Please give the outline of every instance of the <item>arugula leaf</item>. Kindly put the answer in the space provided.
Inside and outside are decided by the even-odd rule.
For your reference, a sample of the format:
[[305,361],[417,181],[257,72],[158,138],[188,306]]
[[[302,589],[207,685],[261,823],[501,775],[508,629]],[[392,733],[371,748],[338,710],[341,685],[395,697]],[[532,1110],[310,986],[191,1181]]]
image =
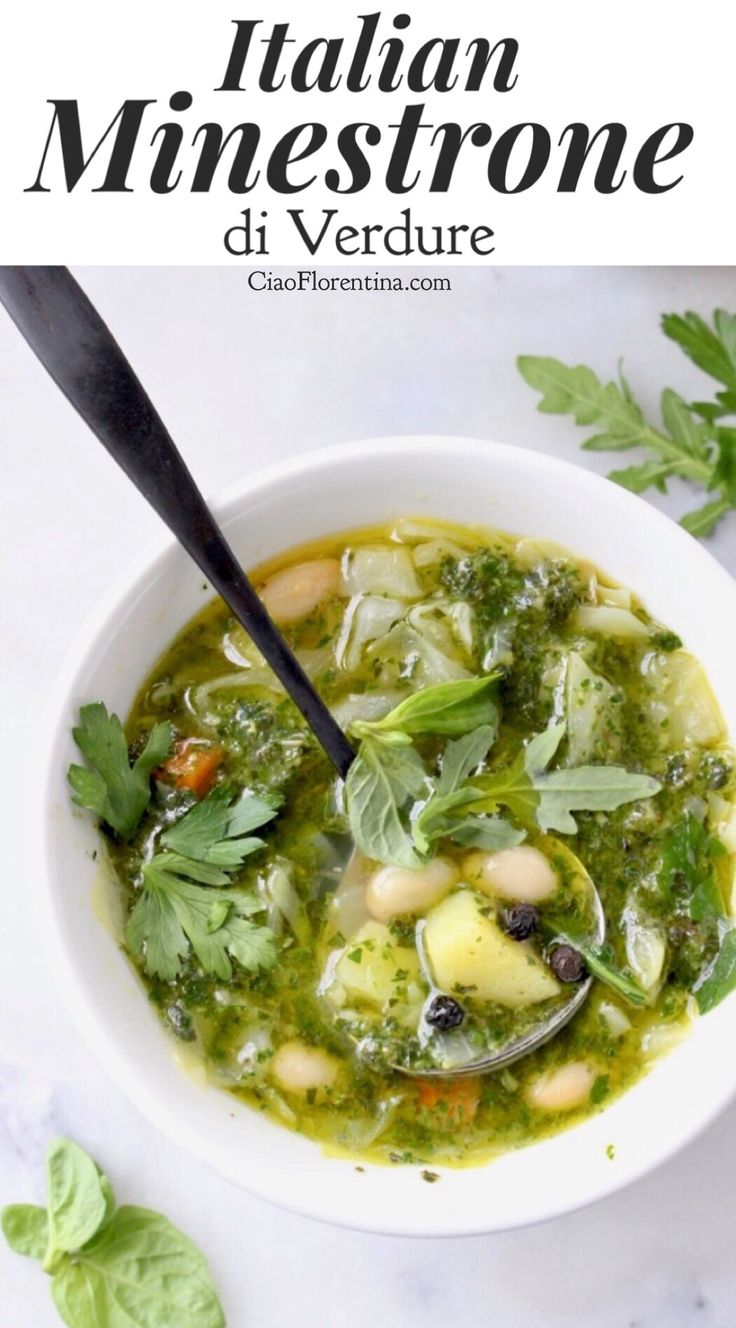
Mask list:
[[579,766],[547,771],[565,732],[566,725],[562,721],[534,737],[506,769],[477,777],[470,782],[480,795],[479,804],[486,810],[494,810],[499,803],[507,807],[526,826],[572,834],[578,829],[572,811],[608,811],[630,802],[652,796],[660,790],[661,784],[651,776],[631,773],[618,766]]
[[148,974],[170,982],[178,975],[191,948],[204,971],[227,981],[232,977],[231,956],[246,970],[254,972],[273,967],[276,960],[275,938],[271,929],[250,922],[251,915],[262,910],[261,901],[238,890],[213,888],[226,876],[216,868],[197,863],[173,853],[161,853],[144,866],[142,890],[129,916],[126,927],[126,942],[131,952],[142,961]]
[[421,861],[404,826],[404,816],[409,799],[417,800],[426,792],[427,778],[421,759],[412,747],[383,745],[380,741],[364,738],[346,777],[345,788],[350,828],[355,843],[367,857],[389,864],[410,867],[420,867]]
[[662,316],[662,329],[669,338],[676,342],[689,358],[707,374],[724,384],[726,388],[736,390],[736,315],[721,309],[714,312],[712,329],[697,313],[688,312],[683,316],[671,314]]
[[426,855],[436,839],[446,837],[467,847],[478,847],[494,851],[513,846],[525,839],[525,832],[516,829],[501,818],[463,814],[463,808],[478,798],[473,788],[461,787],[489,752],[495,736],[495,727],[484,726],[447,745],[442,759],[441,770],[432,794],[413,821],[412,834],[419,851]]
[[479,679],[462,679],[425,688],[411,695],[378,721],[355,721],[351,726],[354,733],[361,738],[390,733],[401,733],[409,736],[430,733],[449,735],[462,735],[483,726],[498,727],[498,712],[489,692],[501,674],[495,672]]
[[116,714],[109,715],[103,702],[98,702],[80,707],[80,726],[73,728],[73,736],[78,747],[89,763],[90,768],[74,764],[69,767],[68,779],[74,791],[73,802],[94,812],[124,839],[129,838],[137,826],[150,800],[150,781],[153,771],[167,756],[171,748],[172,730],[169,723],[155,724],[142,751],[131,766],[124,730]]
[[278,809],[278,802],[268,802],[246,791],[233,805],[231,792],[220,786],[190,810],[176,823],[162,834],[161,843],[167,848],[201,863],[209,863],[231,870],[242,865],[245,857],[264,846],[264,841],[257,837],[247,837],[249,831],[259,828],[274,818]]
[[48,1235],[49,1227],[46,1209],[30,1204],[15,1204],[4,1207],[0,1216],[0,1225],[7,1242],[13,1251],[25,1257],[34,1258],[40,1261],[44,1258],[48,1245]]
[[705,1013],[713,1009],[727,996],[736,989],[736,929],[729,927],[723,934],[719,950],[714,960],[695,986],[693,991],[700,1013]]
[[[15,1252],[44,1261],[44,1268],[52,1275],[51,1292],[57,1311],[68,1328],[225,1328],[225,1318],[204,1256],[188,1238],[161,1215],[148,1209],[126,1206],[116,1210],[112,1187],[90,1157],[70,1140],[61,1139],[51,1144],[47,1159],[50,1215],[36,1205],[11,1205],[2,1210],[2,1230]],[[56,1246],[51,1260],[45,1250],[55,1211],[57,1234],[64,1231],[64,1244],[91,1231],[79,1245]],[[96,1173],[104,1199],[102,1213],[92,1178]]]
[[699,368],[723,385],[712,402],[687,402],[672,389],[664,389],[661,398],[661,427],[655,427],[645,417],[624,377],[606,384],[587,366],[568,366],[552,358],[519,356],[518,368],[527,383],[541,394],[540,411],[570,415],[578,426],[595,426],[596,431],[582,446],[589,450],[622,451],[641,446],[652,458],[624,469],[610,471],[610,479],[639,494],[652,487],[666,493],[668,479],[676,477],[699,485],[719,497],[683,517],[682,524],[693,536],[710,536],[723,516],[736,505],[736,428],[719,425],[725,417],[736,414],[736,314],[717,309],[711,326],[695,313],[662,316],[662,329]]

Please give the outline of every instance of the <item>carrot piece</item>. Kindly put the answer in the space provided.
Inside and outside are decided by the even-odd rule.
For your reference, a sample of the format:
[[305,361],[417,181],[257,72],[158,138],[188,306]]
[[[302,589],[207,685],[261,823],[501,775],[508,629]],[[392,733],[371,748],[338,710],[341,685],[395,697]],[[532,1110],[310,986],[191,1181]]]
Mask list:
[[176,744],[174,754],[164,764],[161,769],[164,778],[176,784],[177,787],[190,790],[200,798],[204,797],[212,788],[217,771],[223,759],[223,753],[220,748],[203,745],[192,739],[186,739]]
[[417,1080],[419,1106],[424,1110],[441,1112],[448,1124],[458,1125],[469,1124],[476,1114],[480,1102],[481,1080],[476,1075],[449,1079],[435,1078]]

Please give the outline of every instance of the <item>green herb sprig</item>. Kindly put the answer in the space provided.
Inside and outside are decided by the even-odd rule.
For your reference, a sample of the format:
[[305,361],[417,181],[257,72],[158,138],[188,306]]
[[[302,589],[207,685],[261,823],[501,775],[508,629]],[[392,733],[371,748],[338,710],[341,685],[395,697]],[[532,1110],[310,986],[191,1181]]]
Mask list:
[[204,1256],[187,1237],[160,1214],[145,1208],[126,1205],[117,1208],[111,1183],[87,1153],[71,1140],[60,1138],[51,1143],[46,1157],[47,1207],[17,1203],[1,1209],[0,1222],[7,1242],[17,1254],[38,1260],[51,1278],[51,1296],[61,1320],[70,1328],[169,1328],[225,1328],[225,1317]]
[[661,328],[701,370],[721,385],[711,400],[689,402],[669,387],[661,393],[661,422],[658,427],[647,420],[622,372],[617,381],[603,382],[587,365],[570,366],[550,357],[522,356],[516,361],[520,372],[530,386],[541,393],[539,411],[571,415],[577,425],[595,430],[582,446],[591,451],[623,451],[639,448],[651,455],[648,460],[610,472],[610,478],[637,494],[653,488],[665,493],[670,479],[679,478],[700,487],[713,497],[681,519],[683,525],[693,536],[709,537],[723,517],[736,505],[736,422],[726,423],[729,417],[736,417],[736,314],[719,309],[714,312],[712,326],[695,313],[662,315]]
[[252,922],[252,916],[263,910],[263,902],[252,894],[230,887],[232,875],[251,854],[264,847],[264,839],[247,834],[274,819],[278,807],[251,794],[244,794],[233,803],[227,790],[219,787],[160,837],[164,849],[142,867],[142,888],[126,924],[126,940],[131,952],[141,960],[148,974],[170,982],[178,975],[191,948],[204,971],[226,981],[232,977],[232,958],[251,973],[272,967],[276,959],[275,936],[269,928]]
[[68,776],[75,803],[94,812],[125,840],[132,835],[149,803],[151,795],[151,777],[154,770],[169,754],[172,741],[172,729],[169,723],[159,723],[154,726],[140,755],[131,763],[126,738],[118,715],[109,714],[103,702],[96,702],[80,707],[80,724],[72,730],[75,742],[88,762],[88,766],[73,764],[69,767]]
[[[465,845],[497,850],[521,842],[527,829],[573,834],[578,830],[572,812],[581,810],[606,811],[656,794],[661,787],[657,779],[616,766],[585,766],[548,770],[565,733],[566,725],[560,722],[532,738],[507,767],[487,773],[473,773],[485,760],[497,735],[498,715],[494,705],[491,722],[473,728],[467,715],[457,728],[464,736],[446,746],[438,778],[430,778],[414,746],[405,744],[405,732],[391,728],[388,716],[382,729],[361,725],[362,743],[345,782],[350,827],[356,844],[369,858],[389,864],[419,868],[438,840],[446,837]],[[436,731],[446,734],[445,718],[455,710],[460,715],[469,698],[474,707],[483,688],[470,698],[466,680],[421,690],[408,700],[416,702],[415,714],[422,716],[422,733]],[[501,805],[521,824],[517,827],[495,815]],[[405,702],[392,714],[399,717]],[[434,731],[433,722],[444,726]]]

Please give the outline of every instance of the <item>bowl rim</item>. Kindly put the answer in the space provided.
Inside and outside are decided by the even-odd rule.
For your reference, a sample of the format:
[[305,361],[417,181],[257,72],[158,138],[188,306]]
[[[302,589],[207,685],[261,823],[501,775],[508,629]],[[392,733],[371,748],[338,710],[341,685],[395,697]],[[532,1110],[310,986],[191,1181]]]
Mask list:
[[[151,1123],[184,1150],[227,1180],[263,1200],[298,1214],[346,1228],[389,1235],[444,1237],[486,1234],[535,1225],[583,1208],[623,1189],[662,1165],[708,1128],[736,1096],[736,1065],[732,1081],[687,1119],[674,1142],[667,1140],[646,1159],[611,1168],[608,1179],[590,1187],[585,1196],[537,1203],[535,1215],[515,1217],[501,1222],[468,1214],[467,1219],[409,1223],[386,1212],[378,1222],[346,1215],[326,1192],[308,1203],[277,1192],[264,1182],[246,1182],[229,1174],[209,1149],[202,1130],[180,1118],[173,1109],[150,1091],[131,1063],[85,991],[54,918],[56,903],[53,885],[56,870],[51,841],[52,786],[57,773],[52,760],[61,732],[67,733],[69,704],[76,679],[102,636],[114,626],[121,605],[160,573],[178,543],[164,532],[113,580],[109,589],[87,615],[52,684],[43,713],[37,767],[41,772],[42,835],[28,835],[35,847],[34,896],[45,949],[73,1018],[90,1049],[128,1101]],[[369,456],[394,456],[409,450],[445,456],[449,445],[487,457],[527,464],[538,478],[545,472],[562,481],[569,475],[609,506],[639,518],[646,509],[654,536],[659,528],[681,541],[682,548],[733,596],[736,582],[714,556],[673,520],[638,496],[580,465],[527,447],[461,435],[392,435],[333,444],[308,450],[246,474],[217,492],[209,503],[219,522],[236,516],[239,508],[282,480],[307,475]],[[483,1174],[487,1166],[481,1165],[471,1171]]]

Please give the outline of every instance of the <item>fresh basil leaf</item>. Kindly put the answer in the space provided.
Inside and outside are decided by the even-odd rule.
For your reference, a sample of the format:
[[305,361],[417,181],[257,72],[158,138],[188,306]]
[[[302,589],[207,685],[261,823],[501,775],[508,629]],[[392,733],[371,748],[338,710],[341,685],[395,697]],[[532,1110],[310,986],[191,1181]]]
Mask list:
[[225,1318],[204,1256],[188,1238],[161,1215],[143,1208],[124,1206],[117,1211],[109,1225],[71,1260],[66,1260],[52,1280],[52,1294],[56,1308],[68,1328],[224,1328]]
[[76,803],[94,812],[123,838],[129,838],[137,826],[150,800],[150,782],[153,771],[168,755],[172,740],[171,725],[163,722],[154,726],[142,752],[131,765],[124,731],[117,715],[109,715],[104,704],[99,701],[80,708],[80,725],[72,730],[74,739],[92,769],[76,765],[69,766],[68,776]]
[[376,721],[355,721],[352,726],[353,733],[362,738],[392,732],[400,732],[406,735],[429,733],[444,735],[462,735],[483,726],[491,726],[496,731],[498,724],[498,711],[489,693],[500,675],[494,673],[478,679],[462,679],[425,688],[412,694],[381,719]]
[[15,1204],[4,1207],[0,1213],[0,1224],[8,1244],[14,1252],[25,1257],[43,1260],[47,1251],[49,1239],[49,1227],[47,1214],[44,1208],[29,1204]]
[[47,1198],[49,1226],[48,1260],[52,1259],[55,1252],[73,1252],[85,1245],[100,1228],[106,1218],[108,1209],[108,1191],[102,1184],[100,1171],[87,1153],[69,1139],[59,1138],[50,1145],[46,1156]]
[[403,816],[410,799],[416,800],[426,792],[426,774],[420,758],[412,747],[396,747],[386,746],[370,739],[364,739],[346,777],[345,788],[350,828],[355,843],[367,857],[389,864],[418,868],[422,863],[405,828]]
[[736,929],[729,927],[723,934],[718,952],[714,960],[692,990],[700,1012],[703,1014],[713,1009],[727,996],[736,989]]

